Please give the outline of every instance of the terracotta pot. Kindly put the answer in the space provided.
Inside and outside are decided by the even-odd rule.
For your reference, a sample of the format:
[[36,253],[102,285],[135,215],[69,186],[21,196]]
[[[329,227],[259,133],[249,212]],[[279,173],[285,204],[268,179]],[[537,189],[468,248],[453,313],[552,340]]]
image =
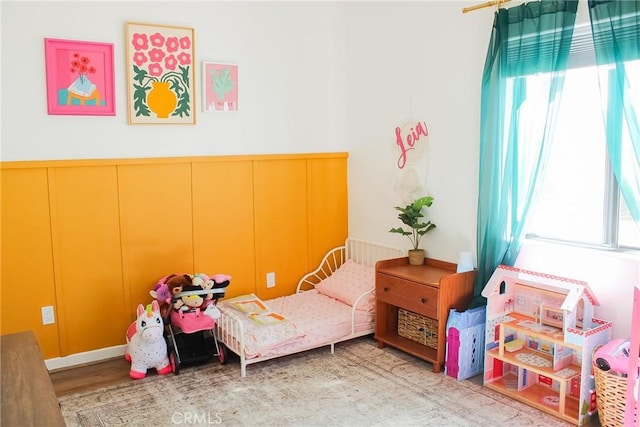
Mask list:
[[412,265],[422,265],[424,264],[425,256],[425,250],[423,249],[419,249],[415,250],[409,250],[408,252],[409,264]]

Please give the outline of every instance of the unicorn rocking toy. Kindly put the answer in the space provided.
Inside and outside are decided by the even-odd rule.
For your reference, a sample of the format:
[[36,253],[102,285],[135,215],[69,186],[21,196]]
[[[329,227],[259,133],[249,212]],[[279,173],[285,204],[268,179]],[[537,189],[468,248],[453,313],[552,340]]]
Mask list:
[[173,372],[167,353],[167,345],[163,335],[164,325],[160,313],[159,303],[155,300],[145,308],[141,303],[137,308],[137,320],[130,325],[127,331],[127,349],[125,357],[131,364],[131,369],[129,374],[132,379],[140,379],[145,378],[148,368],[155,368],[159,375],[164,375]]

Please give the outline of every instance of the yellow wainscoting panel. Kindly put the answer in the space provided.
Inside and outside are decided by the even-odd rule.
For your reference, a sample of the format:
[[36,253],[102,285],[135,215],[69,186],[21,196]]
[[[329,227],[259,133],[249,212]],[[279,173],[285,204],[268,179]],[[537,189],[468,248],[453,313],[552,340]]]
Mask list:
[[119,212],[117,166],[104,166],[68,168],[49,168],[49,174],[53,244],[55,259],[55,276],[60,330],[61,352],[62,356],[122,344],[124,333],[126,329],[129,310],[125,305],[123,282]]
[[[136,306],[152,301],[149,293],[157,279],[167,274],[184,272],[225,273],[233,276],[227,297],[253,292],[266,299],[292,293],[300,277],[315,266],[327,249],[342,244],[347,234],[347,153],[307,154],[11,162],[1,162],[1,276],[0,327],[3,334],[32,329],[35,333],[46,359],[125,343],[126,326],[134,319]],[[56,324],[42,326],[42,306],[55,306]],[[276,272],[276,288],[266,288],[266,272]]]
[[[302,159],[285,159],[258,162],[254,163],[254,206],[256,242],[256,292],[261,298],[266,299],[295,292],[295,286],[300,277],[306,272],[308,263],[307,254],[307,184],[306,161]],[[276,286],[272,288],[266,288],[266,276],[267,272],[275,272]]]
[[57,324],[49,325],[42,325],[41,306],[56,306],[56,291],[54,283],[47,172],[46,168],[28,168],[22,169],[2,170],[1,181],[1,259],[1,304],[0,325],[2,334],[33,330],[37,338],[45,358],[60,356],[59,336]]
[[307,160],[308,168],[307,174],[308,186],[308,234],[309,264],[307,268],[310,271],[316,267],[328,250],[343,244],[348,235],[348,205],[347,182],[347,166],[346,159],[342,158],[314,159]]
[[193,261],[193,234],[191,182],[191,163],[161,163],[145,165],[118,166],[120,209],[120,225],[121,229],[125,288],[128,289],[130,320],[135,320],[135,309],[138,304],[148,304],[151,300],[149,293],[156,281],[164,275],[172,273],[192,273],[194,268]]
[[201,272],[211,275],[220,273],[232,276],[231,284],[227,289],[226,298],[255,292],[255,251],[253,188],[253,162],[249,160],[240,161],[219,161],[199,162],[193,164],[193,181],[194,231],[194,246],[195,272]]

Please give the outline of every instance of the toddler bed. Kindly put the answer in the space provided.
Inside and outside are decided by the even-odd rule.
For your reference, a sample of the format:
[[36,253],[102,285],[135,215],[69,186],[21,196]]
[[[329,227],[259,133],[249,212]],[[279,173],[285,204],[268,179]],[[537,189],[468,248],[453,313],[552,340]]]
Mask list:
[[221,301],[218,305],[221,315],[216,324],[216,337],[240,357],[241,375],[245,378],[247,365],[324,346],[330,346],[333,354],[335,343],[373,333],[375,328],[375,263],[380,260],[404,256],[406,251],[358,239],[348,238],[343,246],[332,249],[325,255],[317,268],[300,279],[295,294],[264,301],[252,294]]

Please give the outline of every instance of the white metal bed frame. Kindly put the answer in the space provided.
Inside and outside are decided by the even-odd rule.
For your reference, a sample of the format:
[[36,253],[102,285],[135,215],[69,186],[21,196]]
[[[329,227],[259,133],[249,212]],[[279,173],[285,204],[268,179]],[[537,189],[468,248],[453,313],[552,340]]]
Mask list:
[[[304,275],[297,284],[296,293],[302,292],[313,289],[315,285],[332,274],[348,259],[370,266],[374,266],[378,260],[402,257],[406,251],[376,243],[354,238],[347,238],[345,245],[332,249],[325,255],[317,268],[311,272]],[[216,323],[216,333],[217,339],[226,345],[228,349],[240,356],[241,376],[246,377],[246,369],[248,365],[284,356],[286,354],[278,354],[262,356],[251,358],[245,358],[245,339],[243,323],[239,317],[230,311],[225,311]],[[356,303],[351,309],[351,333],[332,341],[305,347],[297,348],[289,354],[293,354],[329,345],[333,354],[336,343],[373,333],[375,328],[372,326],[360,331],[355,331],[356,308],[368,294],[375,292],[375,286],[362,294],[357,298]]]

